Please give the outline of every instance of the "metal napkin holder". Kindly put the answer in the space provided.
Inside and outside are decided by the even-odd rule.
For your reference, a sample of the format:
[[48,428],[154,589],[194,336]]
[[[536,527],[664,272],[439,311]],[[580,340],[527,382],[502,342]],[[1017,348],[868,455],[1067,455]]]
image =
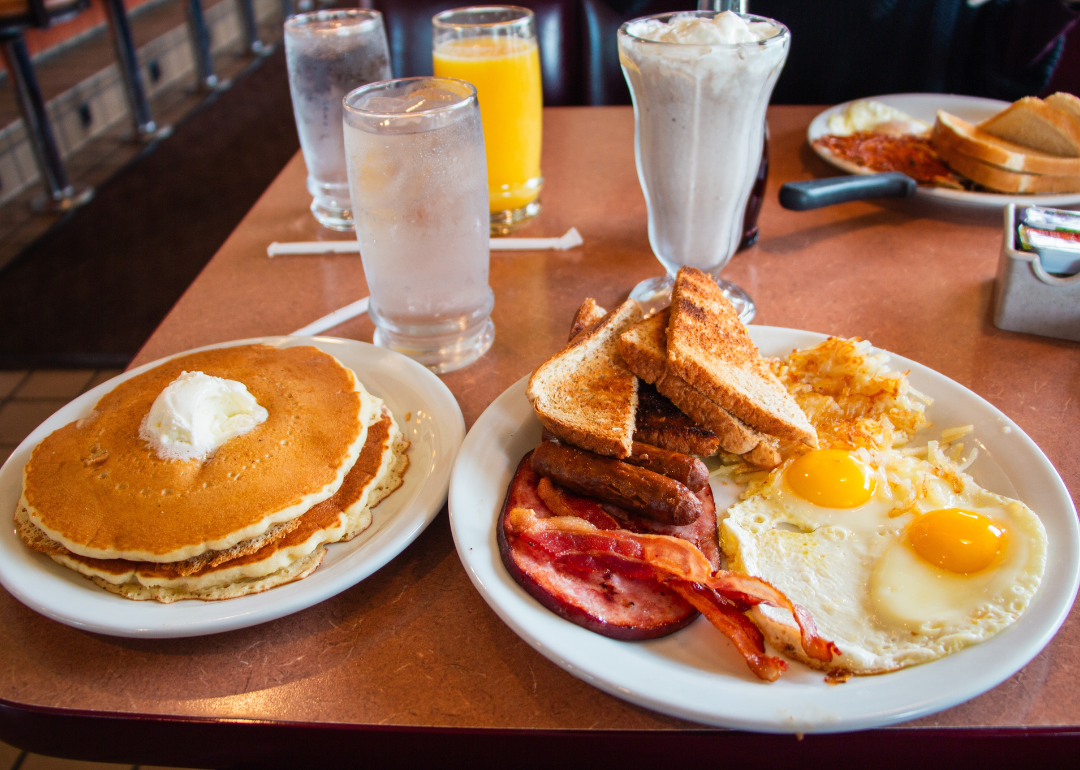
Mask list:
[[1021,250],[1018,239],[1016,223],[1018,210],[1022,212],[1025,207],[1010,203],[1004,211],[1004,235],[997,273],[994,306],[994,325],[1001,329],[1075,341],[1080,341],[1080,274],[1065,277],[1045,272],[1038,254]]

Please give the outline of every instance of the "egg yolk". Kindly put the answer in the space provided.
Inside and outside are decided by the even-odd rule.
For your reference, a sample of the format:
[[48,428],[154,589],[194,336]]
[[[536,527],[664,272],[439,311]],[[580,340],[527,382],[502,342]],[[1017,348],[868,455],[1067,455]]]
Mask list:
[[915,551],[929,562],[951,572],[963,574],[978,572],[991,564],[1001,549],[1004,530],[983,515],[962,509],[952,508],[932,511],[919,516],[910,527],[910,542]]
[[786,480],[789,487],[800,497],[819,506],[831,508],[845,509],[858,507],[869,501],[875,490],[873,479],[866,475],[861,465],[848,452],[841,450],[816,450],[805,454],[796,459],[786,472]]

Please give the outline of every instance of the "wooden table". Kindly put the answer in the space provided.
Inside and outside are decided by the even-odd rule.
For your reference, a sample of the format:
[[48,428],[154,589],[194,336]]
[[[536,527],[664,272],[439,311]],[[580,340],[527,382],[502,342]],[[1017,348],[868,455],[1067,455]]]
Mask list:
[[[1049,751],[1075,751],[1080,742],[1080,623],[1075,612],[1043,653],[1005,684],[957,708],[893,729],[843,736],[769,737],[710,730],[624,703],[565,673],[520,641],[475,592],[458,560],[445,511],[411,547],[365,582],[313,608],[258,627],[203,638],[145,641],[91,635],[48,621],[0,591],[0,739],[39,752],[110,761],[199,766],[328,766],[364,760],[382,766],[419,762],[537,765],[554,754],[631,765],[669,761],[673,752],[714,761],[743,757],[802,762],[875,752],[904,763],[955,756],[986,761]],[[758,304],[757,323],[861,337],[936,369],[993,402],[1040,445],[1072,489],[1080,488],[1080,454],[1068,448],[1080,428],[1080,347],[1073,343],[997,330],[991,323],[991,300],[1001,234],[1001,213],[937,207],[911,201],[853,203],[801,214],[779,209],[776,192],[781,182],[831,174],[805,145],[805,131],[816,107],[778,107],[770,110],[772,166],[758,245],[734,258],[724,274],[748,290]],[[573,312],[586,295],[609,307],[659,269],[647,243],[645,207],[634,167],[632,114],[629,108],[558,108],[545,110],[543,213],[524,235],[557,235],[576,225],[586,241],[576,250],[493,255],[491,265],[497,335],[491,351],[473,366],[444,376],[470,426],[493,399],[562,344]],[[354,256],[266,258],[269,242],[341,237],[318,228],[310,215],[300,155],[290,162],[139,353],[136,364],[196,346],[239,338],[284,334],[367,293],[361,262]],[[372,325],[366,317],[334,329],[335,335],[371,341]]]

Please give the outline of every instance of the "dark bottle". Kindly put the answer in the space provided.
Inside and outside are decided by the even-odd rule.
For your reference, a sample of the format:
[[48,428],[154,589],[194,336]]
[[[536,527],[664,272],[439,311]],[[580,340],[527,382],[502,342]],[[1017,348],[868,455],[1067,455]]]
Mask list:
[[742,237],[739,247],[739,251],[748,248],[757,242],[759,234],[757,222],[764,199],[769,165],[769,134],[767,124],[763,134],[763,143],[761,160],[756,178],[744,213]]

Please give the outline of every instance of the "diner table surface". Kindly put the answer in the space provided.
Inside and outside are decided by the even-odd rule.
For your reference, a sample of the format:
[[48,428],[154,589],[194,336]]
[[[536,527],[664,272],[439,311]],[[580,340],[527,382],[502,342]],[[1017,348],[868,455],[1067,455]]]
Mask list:
[[[394,747],[400,760],[415,746],[482,757],[486,746],[521,746],[540,736],[559,736],[560,745],[588,752],[590,736],[624,748],[625,761],[666,754],[680,740],[732,747],[749,738],[659,714],[604,693],[545,659],[503,623],[471,584],[456,552],[445,507],[419,539],[367,580],[315,606],[266,624],[210,636],[164,640],[118,638],[85,632],[47,619],[0,590],[0,739],[28,748],[90,759],[198,766],[272,766],[274,757],[310,756],[326,767],[354,745]],[[758,304],[755,323],[865,339],[942,373],[978,394],[1014,420],[1044,451],[1074,495],[1080,484],[1080,453],[1069,449],[1080,429],[1080,346],[1072,342],[999,330],[992,324],[992,297],[1002,235],[1002,212],[936,204],[921,199],[857,202],[801,213],[782,210],[776,196],[781,183],[836,174],[807,147],[806,130],[818,106],[776,106],[769,109],[771,163],[758,244],[734,256],[723,275],[746,289]],[[520,236],[552,236],[577,226],[585,245],[568,251],[492,252],[490,268],[496,338],[489,352],[469,367],[440,376],[458,400],[468,428],[495,398],[564,344],[573,313],[586,296],[610,308],[660,268],[648,245],[645,204],[634,164],[634,118],[630,107],[545,109],[542,212]],[[303,160],[298,152],[277,177],[139,352],[132,366],[213,342],[285,334],[369,293],[357,255],[266,257],[269,242],[349,238],[320,228],[309,213]],[[994,736],[1080,736],[1080,620],[1074,610],[1055,638],[1031,663],[998,687],[954,708],[869,735],[901,752],[912,734],[944,736],[948,746],[975,735],[988,747]],[[331,335],[370,342],[374,326],[365,315],[333,329]],[[769,746],[807,752],[830,737],[772,737]],[[282,735],[306,738],[292,748],[282,745]]]

